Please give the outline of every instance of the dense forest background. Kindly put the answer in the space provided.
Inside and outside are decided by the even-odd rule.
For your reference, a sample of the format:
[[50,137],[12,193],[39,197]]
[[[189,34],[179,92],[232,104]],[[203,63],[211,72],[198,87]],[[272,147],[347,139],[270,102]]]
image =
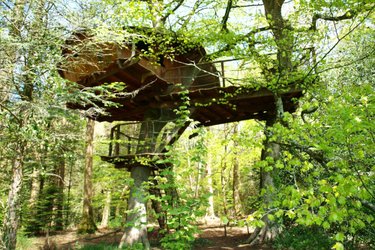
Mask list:
[[[101,89],[81,89],[60,76],[61,65],[70,61],[61,51],[78,49],[66,42],[75,31],[90,31],[95,37],[93,45],[109,41],[120,44],[134,35],[124,27],[151,27],[155,30],[169,30],[188,45],[202,44],[207,52],[205,60],[236,59],[228,67],[227,83],[238,84],[252,88],[266,87],[275,93],[275,98],[292,83],[303,89],[303,97],[298,100],[298,109],[292,114],[279,109],[272,123],[253,120],[231,123],[205,128],[193,123],[170,149],[166,160],[174,166],[159,176],[157,187],[150,181],[150,189],[165,190],[165,195],[159,197],[151,192],[148,213],[149,222],[156,224],[161,215],[165,218],[170,234],[165,234],[161,242],[164,249],[188,249],[193,242],[197,224],[209,220],[224,224],[248,226],[255,230],[249,242],[274,239],[275,247],[298,249],[353,249],[375,247],[375,172],[374,89],[375,61],[374,2],[369,0],[293,1],[274,0],[254,1],[231,0],[219,1],[204,0],[148,1],[13,0],[0,2],[0,248],[15,249],[18,235],[18,248],[29,237],[75,228],[89,232],[95,228],[82,227],[87,216],[99,227],[124,228],[129,192],[132,181],[128,172],[101,160],[100,155],[108,155],[109,131],[114,124],[96,122],[92,133],[92,122],[86,118],[105,111],[95,105],[96,100],[105,100],[115,86]],[[169,41],[168,33],[148,35],[149,42]],[[67,103],[92,104],[92,108],[85,110],[67,109]],[[94,146],[92,173],[86,171],[90,143]],[[83,187],[87,179],[91,182],[90,199],[86,199]],[[154,212],[151,200],[162,205],[162,213]],[[159,53],[173,57],[174,51],[160,49]],[[85,211],[84,202],[90,206],[90,212]],[[147,50],[146,56],[158,56]]]

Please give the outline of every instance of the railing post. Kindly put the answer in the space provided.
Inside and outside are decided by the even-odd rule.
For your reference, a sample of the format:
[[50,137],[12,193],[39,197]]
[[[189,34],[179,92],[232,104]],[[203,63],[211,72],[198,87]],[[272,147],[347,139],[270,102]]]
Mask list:
[[127,149],[127,154],[131,154],[131,148],[132,138],[130,136],[126,136],[128,140]]
[[109,152],[109,156],[112,156],[113,143],[113,139],[114,131],[115,127],[112,127],[110,133],[110,137]]
[[116,130],[116,136],[115,151],[115,156],[119,156],[120,149],[120,145],[119,141],[120,137],[120,125],[117,125]]
[[223,86],[221,87],[225,87],[225,80],[224,65],[224,61],[221,61],[220,65],[221,63],[221,70],[222,80]]

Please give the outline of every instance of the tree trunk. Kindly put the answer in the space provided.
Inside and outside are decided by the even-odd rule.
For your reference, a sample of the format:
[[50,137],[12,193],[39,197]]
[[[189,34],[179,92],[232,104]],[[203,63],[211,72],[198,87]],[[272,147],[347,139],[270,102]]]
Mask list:
[[126,223],[127,227],[126,226],[125,232],[121,240],[119,247],[120,249],[124,245],[128,246],[132,246],[137,243],[142,243],[145,249],[149,249],[150,245],[147,236],[147,213],[146,209],[147,197],[147,191],[144,185],[148,180],[150,176],[151,172],[150,168],[146,166],[138,166],[132,168],[131,173],[131,177],[134,181],[134,182],[131,188],[130,193],[128,204],[128,211],[130,211],[127,217]]
[[[12,163],[12,177],[7,202],[7,207],[4,215],[2,240],[7,250],[11,250],[16,249],[17,239],[17,233],[19,225],[20,215],[19,216],[20,202],[20,196],[23,180],[23,167],[24,153],[26,146],[26,142],[22,141],[22,139],[16,139],[16,148],[13,152],[15,157]],[[21,32],[25,16],[24,13],[24,8],[26,4],[26,0],[19,0],[15,1],[10,22],[9,32],[16,42],[21,38]],[[12,67],[9,68],[9,75],[12,76],[9,80],[14,82],[14,70],[16,67],[16,63],[20,57],[19,51],[9,51],[12,58]],[[17,132],[20,132],[24,124],[23,118],[24,110],[27,105],[21,105],[18,116],[22,120],[18,121],[15,120],[15,125],[19,127]],[[33,98],[29,95],[29,99]],[[18,94],[22,97],[21,93]]]
[[[280,146],[275,142],[270,142],[269,139],[268,128],[278,123],[281,123],[284,115],[284,109],[282,99],[279,92],[288,80],[288,76],[293,70],[292,65],[293,37],[289,35],[289,31],[282,16],[282,5],[284,4],[284,0],[263,0],[264,8],[267,20],[272,28],[273,37],[276,44],[277,50],[277,75],[264,75],[271,83],[273,78],[277,77],[278,79],[277,83],[281,83],[281,86],[270,86],[274,96],[275,108],[275,114],[267,120],[266,129],[266,138],[264,152],[262,152],[262,159],[268,157],[272,157],[275,162],[280,159]],[[275,237],[278,232],[277,226],[272,224],[268,219],[266,215],[263,219],[266,225],[262,228],[257,228],[248,241],[252,244],[257,244]],[[264,172],[262,169],[261,178],[261,187],[267,190],[275,190],[274,179],[276,169],[274,166],[271,172]],[[268,207],[272,201],[274,193],[266,192],[263,198],[265,206]]]
[[34,167],[31,176],[31,187],[29,203],[29,207],[31,212],[32,212],[36,205],[40,191],[40,170]]
[[[123,246],[133,246],[134,244],[141,243],[145,249],[149,249],[150,245],[147,236],[147,211],[146,207],[148,194],[145,185],[151,174],[151,167],[140,165],[132,167],[131,172],[131,177],[134,181],[131,187],[128,202],[128,208],[129,214],[127,215],[125,232],[120,242],[119,249]],[[155,151],[156,144],[151,144],[147,147],[147,143],[151,142],[155,142],[159,132],[162,131],[163,126],[161,122],[155,126],[154,121],[164,120],[160,110],[150,110],[146,116],[145,120],[142,124],[140,136],[139,140],[145,142],[146,145],[141,146],[140,143],[136,153],[149,153]]]
[[[267,209],[272,202],[275,194],[273,190],[275,190],[274,177],[276,175],[276,171],[275,167],[270,171],[266,171],[263,169],[261,169],[260,177],[260,190],[266,190],[262,199],[264,205]],[[253,233],[248,240],[249,243],[253,245],[262,243],[271,240],[278,234],[278,230],[277,226],[272,224],[272,223],[267,216],[263,216],[263,221],[266,225],[262,228],[257,228]],[[264,144],[264,148],[261,155],[261,160],[264,160],[268,157],[272,157],[276,161],[280,156],[280,148],[279,144],[269,141],[269,135],[266,130],[266,139]],[[271,124],[266,125],[271,127]]]
[[[152,204],[151,203],[152,207],[157,215],[158,225],[159,223],[159,228],[163,230],[166,229],[166,221],[165,212],[162,207],[160,200],[153,199],[151,200]],[[162,194],[160,189],[158,185],[158,183],[156,179],[153,179],[153,181],[154,187],[152,187],[149,192],[159,199],[163,198],[162,197]]]
[[55,172],[56,176],[55,179],[54,184],[56,187],[56,196],[54,200],[54,205],[53,210],[56,211],[54,215],[54,219],[53,222],[55,230],[63,230],[64,226],[63,212],[64,206],[64,190],[65,168],[65,160],[62,155],[62,157],[58,160],[58,164],[56,167]]
[[235,123],[233,133],[235,137],[234,144],[234,149],[233,170],[233,198],[233,202],[234,216],[237,217],[241,215],[241,205],[239,189],[240,181],[239,174],[239,170],[238,149],[238,140],[239,128],[238,123]]
[[[224,146],[224,158],[221,159],[221,167],[220,178],[221,188],[221,192],[223,203],[223,212],[225,217],[228,217],[227,200],[227,189],[226,191],[227,183],[228,181],[226,175],[225,177],[227,166],[226,157],[228,154],[228,147],[226,143]],[[224,125],[224,131],[228,130],[227,129],[227,125],[225,123]],[[224,136],[226,137],[223,139],[227,140],[227,134],[225,131]]]
[[35,231],[33,232],[39,231],[37,223],[39,223],[38,216],[39,211],[37,206],[40,194],[42,190],[41,187],[40,170],[35,167],[34,166],[33,171],[31,177],[31,188],[29,202],[28,207],[29,213],[28,218],[27,218],[29,222],[28,222],[26,227],[26,231],[31,232]]
[[83,205],[82,218],[78,230],[79,233],[91,233],[96,232],[97,228],[94,221],[94,217],[92,205],[93,189],[92,185],[93,165],[93,147],[94,131],[95,121],[90,119],[87,120],[86,135],[86,157],[84,173],[84,182]]
[[107,190],[106,193],[106,197],[103,210],[101,223],[100,226],[101,228],[105,228],[108,227],[109,220],[110,216],[111,200],[111,190]]
[[211,167],[212,161],[210,156],[207,157],[209,157],[207,161],[206,167],[207,175],[207,180],[208,190],[210,194],[209,198],[208,199],[209,205],[207,213],[207,216],[211,219],[212,219],[216,218],[214,210],[214,193],[212,177],[212,165]]
[[73,165],[71,161],[70,163],[68,175],[68,181],[67,192],[65,209],[65,224],[67,227],[70,223],[70,209],[71,195],[72,183]]
[[3,228],[3,235],[2,239],[5,245],[6,249],[12,250],[16,249],[17,239],[17,232],[19,225],[20,194],[23,180],[23,146],[18,146],[20,147],[14,160],[12,168],[12,182],[10,186],[10,190],[8,196],[7,204],[7,208],[4,219]]

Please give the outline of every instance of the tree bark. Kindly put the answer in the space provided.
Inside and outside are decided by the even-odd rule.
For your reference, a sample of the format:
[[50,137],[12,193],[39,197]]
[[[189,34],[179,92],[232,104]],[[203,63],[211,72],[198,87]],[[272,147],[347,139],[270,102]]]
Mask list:
[[92,183],[93,167],[93,145],[94,133],[95,121],[91,119],[87,119],[86,136],[86,157],[84,173],[83,204],[82,216],[80,224],[78,230],[79,233],[91,233],[96,232],[97,228],[94,221],[94,217],[92,205],[93,189]]
[[3,228],[3,235],[2,239],[7,249],[11,250],[16,249],[17,239],[17,233],[19,225],[19,220],[20,198],[20,192],[22,187],[23,177],[23,159],[24,149],[23,145],[19,145],[19,149],[17,150],[17,154],[14,160],[12,167],[12,183],[11,183],[7,201],[7,208],[4,219]]
[[147,197],[147,191],[144,185],[148,180],[150,176],[151,172],[150,168],[146,166],[138,166],[132,168],[131,173],[131,177],[134,181],[134,182],[131,188],[128,203],[128,208],[129,214],[127,215],[126,226],[125,232],[122,238],[119,247],[121,249],[124,245],[128,246],[132,246],[137,243],[142,243],[145,249],[149,249],[150,245],[147,236],[147,213],[146,209]]
[[102,214],[102,218],[100,226],[101,228],[105,228],[108,227],[109,220],[110,216],[111,200],[111,190],[106,190],[105,193],[106,193],[106,197]]

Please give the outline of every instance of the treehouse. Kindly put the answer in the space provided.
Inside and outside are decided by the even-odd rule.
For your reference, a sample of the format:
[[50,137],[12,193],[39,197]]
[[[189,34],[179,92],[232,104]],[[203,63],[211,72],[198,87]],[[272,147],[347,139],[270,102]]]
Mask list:
[[[137,157],[142,156],[151,158],[160,157],[165,150],[165,146],[175,141],[186,127],[163,129],[164,135],[160,135],[163,126],[177,119],[173,111],[182,106],[187,108],[190,112],[190,117],[203,126],[208,126],[250,119],[266,120],[275,113],[275,107],[273,93],[265,88],[255,89],[239,86],[226,86],[225,61],[203,62],[205,50],[199,45],[186,45],[176,42],[166,46],[152,44],[144,37],[129,39],[122,44],[106,42],[94,42],[92,37],[82,33],[74,34],[72,39],[67,42],[68,45],[75,45],[75,50],[67,49],[63,52],[68,61],[61,66],[60,75],[66,79],[76,83],[83,88],[99,86],[119,82],[125,83],[125,90],[115,90],[109,98],[116,106],[104,107],[103,103],[97,101],[96,105],[102,106],[107,113],[98,115],[94,118],[99,121],[124,121],[112,127],[109,155],[102,158],[113,163],[118,167],[131,167],[138,162]],[[293,112],[296,107],[294,100],[302,95],[300,90],[292,88],[282,95],[285,111]],[[88,109],[93,105],[83,105],[71,103],[68,107],[76,109]],[[167,53],[174,51],[173,55],[164,54],[160,47]],[[178,47],[183,47],[179,52]]]
[[[167,146],[177,140],[192,119],[198,121],[201,126],[207,126],[250,119],[266,120],[275,115],[274,97],[271,91],[264,88],[252,88],[227,84],[225,61],[211,62],[204,62],[205,50],[198,44],[189,44],[176,38],[169,40],[165,34],[149,31],[141,33],[129,33],[129,37],[122,42],[95,42],[94,37],[83,33],[77,33],[67,43],[67,47],[63,52],[66,59],[60,70],[61,76],[77,84],[84,91],[91,87],[95,87],[96,94],[101,94],[102,98],[93,100],[90,104],[70,103],[68,107],[76,109],[89,109],[95,106],[102,108],[106,111],[94,115],[96,120],[114,122],[110,135],[109,155],[101,158],[112,163],[118,168],[125,168],[129,170],[134,181],[129,196],[128,211],[136,211],[127,215],[127,226],[121,242],[130,245],[141,241],[146,249],[150,247],[147,238],[146,192],[142,184],[157,170],[170,166],[163,160],[166,156]],[[294,111],[296,106],[293,100],[301,96],[301,90],[291,88],[282,95],[285,111]],[[126,84],[124,89],[116,87],[118,82]],[[159,39],[149,39],[154,35]],[[106,101],[110,101],[113,105],[107,105]],[[166,224],[159,221],[160,227]],[[189,119],[181,119],[189,115]]]

